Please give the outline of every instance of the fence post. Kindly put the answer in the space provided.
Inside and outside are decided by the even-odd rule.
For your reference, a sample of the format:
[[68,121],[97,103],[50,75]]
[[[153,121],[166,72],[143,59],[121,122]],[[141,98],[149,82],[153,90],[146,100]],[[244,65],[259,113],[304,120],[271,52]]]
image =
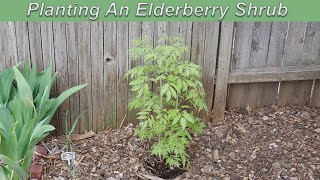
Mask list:
[[217,75],[216,86],[214,101],[213,116],[213,122],[216,124],[223,121],[224,117],[224,113],[226,105],[228,81],[230,64],[232,51],[233,39],[234,23],[232,22],[222,22],[221,25],[221,29],[219,46],[218,63]]

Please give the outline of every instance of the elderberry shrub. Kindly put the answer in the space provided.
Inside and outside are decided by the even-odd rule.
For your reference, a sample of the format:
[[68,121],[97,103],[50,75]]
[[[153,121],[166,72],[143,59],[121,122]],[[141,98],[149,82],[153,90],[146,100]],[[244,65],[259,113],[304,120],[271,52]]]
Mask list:
[[201,67],[188,61],[183,61],[184,54],[189,51],[189,47],[185,45],[181,38],[174,38],[162,37],[157,47],[153,48],[149,38],[137,39],[134,42],[135,48],[131,49],[131,55],[136,59],[143,58],[143,65],[130,69],[125,76],[130,78],[131,91],[136,93],[135,98],[130,101],[129,106],[130,110],[134,109],[139,110],[137,117],[141,122],[139,127],[135,134],[142,140],[149,140],[154,139],[155,143],[153,144],[151,154],[159,157],[161,161],[164,160],[167,165],[172,168],[177,167],[187,167],[189,163],[189,156],[186,151],[186,147],[192,139],[191,134],[201,134],[206,124],[199,118],[194,115],[203,110],[207,112],[207,106],[205,102],[205,93],[201,80],[202,78]]

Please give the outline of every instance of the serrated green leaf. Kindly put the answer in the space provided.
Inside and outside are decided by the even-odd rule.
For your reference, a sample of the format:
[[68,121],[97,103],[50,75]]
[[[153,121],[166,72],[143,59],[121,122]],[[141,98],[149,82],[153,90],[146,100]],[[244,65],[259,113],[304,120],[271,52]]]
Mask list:
[[187,123],[185,118],[180,118],[180,124],[183,130],[186,128],[186,123]]
[[160,91],[160,95],[162,96],[168,91],[169,85],[170,84],[167,84],[163,85]]

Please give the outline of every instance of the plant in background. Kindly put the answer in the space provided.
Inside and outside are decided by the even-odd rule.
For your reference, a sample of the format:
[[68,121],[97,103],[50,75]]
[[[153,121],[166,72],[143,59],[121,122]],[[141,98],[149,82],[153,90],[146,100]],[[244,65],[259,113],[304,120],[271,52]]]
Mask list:
[[55,77],[52,74],[51,67],[39,73],[36,72],[35,67],[31,68],[27,64],[21,73],[15,66],[0,73],[0,160],[4,162],[4,164],[0,164],[0,179],[21,179],[26,180],[29,176],[29,169],[33,154],[35,145],[48,135],[48,133],[54,130],[53,126],[49,125],[50,121],[60,104],[71,95],[86,86],[86,85],[77,86],[66,91],[56,98],[49,99],[51,87]]
[[189,47],[185,45],[180,38],[162,38],[161,41],[168,43],[165,45],[158,45],[155,49],[147,38],[142,40],[135,40],[135,48],[131,50],[131,54],[136,58],[143,58],[144,62],[142,66],[136,67],[129,70],[126,75],[132,79],[130,83],[131,91],[136,92],[136,96],[129,104],[130,109],[137,109],[141,111],[138,114],[138,119],[143,121],[136,133],[142,139],[146,139],[150,140],[157,137],[156,143],[152,147],[152,155],[158,156],[161,160],[165,160],[166,164],[170,167],[186,167],[189,161],[189,157],[186,151],[186,147],[192,138],[190,133],[200,134],[206,126],[195,114],[202,110],[208,111],[205,101],[205,94],[201,78],[201,67],[188,61],[182,60],[184,54],[189,51]]

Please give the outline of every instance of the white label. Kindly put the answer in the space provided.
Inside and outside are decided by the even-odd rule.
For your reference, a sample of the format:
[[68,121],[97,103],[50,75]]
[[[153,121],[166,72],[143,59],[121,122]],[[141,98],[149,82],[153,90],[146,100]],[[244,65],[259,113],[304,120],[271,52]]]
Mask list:
[[61,159],[64,161],[68,161],[68,165],[71,165],[71,160],[74,161],[75,159],[75,153],[73,152],[65,152],[61,154]]

